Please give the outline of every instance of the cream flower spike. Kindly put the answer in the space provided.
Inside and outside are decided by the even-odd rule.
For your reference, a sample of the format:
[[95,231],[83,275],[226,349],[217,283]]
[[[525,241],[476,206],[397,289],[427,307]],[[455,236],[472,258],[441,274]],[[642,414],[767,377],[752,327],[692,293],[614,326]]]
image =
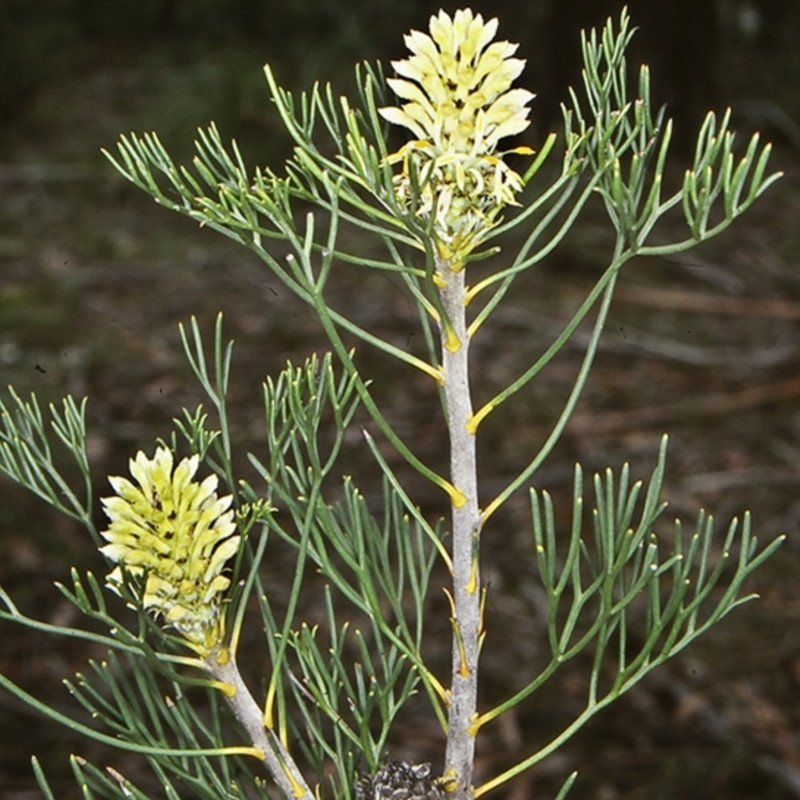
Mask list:
[[[439,255],[459,269],[462,261],[492,229],[504,205],[516,204],[516,195],[522,188],[522,178],[502,161],[502,153],[495,153],[500,139],[520,133],[530,125],[528,104],[535,96],[527,90],[510,88],[523,69],[526,61],[513,57],[518,47],[505,41],[493,42],[499,22],[494,18],[485,23],[482,16],[464,8],[451,17],[442,10],[429,21],[430,36],[414,30],[404,38],[412,56],[392,63],[398,77],[388,79],[389,85],[404,104],[380,109],[381,115],[390,122],[407,128],[416,138],[390,157],[391,162],[403,162],[403,172],[394,178],[398,199],[406,206],[414,205],[414,214],[427,221],[431,221]],[[520,147],[512,152],[531,154],[530,148]]]
[[[180,632],[195,651],[205,658],[221,648],[224,631],[224,616],[222,612],[222,594],[231,582],[222,572],[228,560],[238,551],[241,537],[232,535],[236,528],[231,496],[217,497],[218,479],[213,475],[200,482],[193,481],[200,460],[196,455],[182,460],[173,471],[173,455],[169,449],[160,446],[151,460],[141,451],[130,462],[130,471],[136,483],[122,477],[109,477],[115,496],[102,499],[110,525],[101,535],[108,543],[100,549],[111,560],[123,566],[129,574],[144,577],[143,606]],[[122,570],[118,567],[106,577],[109,587],[116,590],[122,582]]]

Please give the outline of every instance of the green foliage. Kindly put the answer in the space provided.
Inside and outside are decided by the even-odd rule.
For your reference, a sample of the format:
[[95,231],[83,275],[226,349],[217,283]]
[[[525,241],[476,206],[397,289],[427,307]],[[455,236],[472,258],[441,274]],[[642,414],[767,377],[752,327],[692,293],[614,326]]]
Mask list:
[[[86,398],[78,404],[70,395],[64,398],[60,409],[54,404],[49,405],[49,422],[45,418],[37,397],[32,394],[30,400],[23,400],[11,386],[8,401],[0,400],[0,472],[32,492],[67,516],[86,526],[95,540],[99,541],[92,523],[93,493],[86,444]],[[59,442],[77,466],[84,481],[84,500],[80,499],[63,477],[55,458],[53,446]]]
[[552,499],[547,492],[530,491],[537,568],[547,601],[549,660],[536,676],[513,695],[479,717],[475,727],[481,727],[529,697],[567,663],[588,649],[593,651],[586,686],[585,708],[560,736],[487,785],[490,789],[542,760],[597,713],[686,646],[739,605],[756,597],[741,593],[744,580],[780,546],[783,536],[759,549],[757,539],[752,536],[750,515],[732,521],[715,557],[714,519],[701,510],[689,537],[677,519],[663,557],[661,538],[654,532],[667,504],[661,501],[668,437],[664,437],[649,484],[631,481],[629,465],[625,464],[617,477],[611,469],[594,476],[594,501],[591,531],[585,531],[583,477],[580,465],[575,467],[572,526],[566,534],[557,533]]

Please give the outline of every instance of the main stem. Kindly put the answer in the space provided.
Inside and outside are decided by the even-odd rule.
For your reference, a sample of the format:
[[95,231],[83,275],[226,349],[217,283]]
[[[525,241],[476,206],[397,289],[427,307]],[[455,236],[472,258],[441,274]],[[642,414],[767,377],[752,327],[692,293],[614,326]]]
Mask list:
[[460,506],[452,508],[452,553],[453,577],[452,596],[453,610],[452,679],[448,717],[448,734],[444,776],[454,788],[454,800],[467,800],[473,796],[472,780],[476,738],[470,730],[477,708],[479,641],[481,629],[481,593],[479,569],[479,540],[481,524],[478,502],[475,436],[468,431],[468,423],[472,414],[468,364],[469,344],[466,322],[464,269],[454,271],[448,261],[438,261],[437,270],[444,283],[441,294],[446,319],[441,324],[445,402],[450,444],[451,481],[466,499]]

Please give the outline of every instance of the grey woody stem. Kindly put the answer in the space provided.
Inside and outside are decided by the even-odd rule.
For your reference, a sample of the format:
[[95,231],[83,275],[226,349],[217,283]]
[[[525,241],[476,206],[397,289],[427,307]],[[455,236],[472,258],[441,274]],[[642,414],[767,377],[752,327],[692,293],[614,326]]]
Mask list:
[[442,321],[442,359],[447,423],[450,441],[451,481],[466,499],[460,506],[452,508],[452,557],[453,571],[452,602],[452,671],[445,769],[445,778],[455,787],[453,797],[462,800],[472,797],[472,779],[476,738],[470,728],[474,721],[477,705],[479,641],[481,630],[481,593],[478,556],[481,521],[478,501],[475,435],[467,429],[472,413],[469,376],[469,345],[466,324],[465,291],[465,270],[454,271],[449,262],[441,261],[437,265],[439,275],[444,282],[441,295],[447,319]]
[[263,761],[276,784],[287,799],[300,800],[313,800],[314,796],[291,756],[276,735],[265,727],[264,722],[263,711],[256,702],[242,678],[234,657],[230,656],[222,663],[212,656],[205,661],[206,668],[215,679],[233,688],[232,695],[226,698],[236,717],[245,729],[252,742],[263,754]]

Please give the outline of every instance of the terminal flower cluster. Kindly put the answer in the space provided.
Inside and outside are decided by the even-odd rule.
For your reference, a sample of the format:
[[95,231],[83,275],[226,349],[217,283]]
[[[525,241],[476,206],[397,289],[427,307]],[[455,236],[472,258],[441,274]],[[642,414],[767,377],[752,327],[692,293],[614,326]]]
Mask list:
[[119,565],[106,577],[110,587],[119,590],[123,579],[123,570],[133,577],[144,577],[142,605],[181,633],[192,648],[202,656],[208,656],[220,646],[224,630],[222,597],[231,580],[222,573],[227,562],[239,549],[241,537],[237,535],[231,496],[217,497],[218,478],[213,475],[200,482],[193,480],[199,464],[198,455],[183,459],[173,470],[173,455],[167,447],[159,447],[151,460],[141,450],[129,463],[135,483],[123,477],[109,477],[115,495],[101,500],[110,523],[101,536],[110,543],[101,548],[101,552]]
[[[390,122],[407,128],[415,137],[389,159],[404,166],[394,182],[398,199],[424,221],[431,224],[439,256],[457,266],[483,240],[505,206],[517,204],[516,196],[523,186],[522,178],[503,161],[504,152],[497,152],[499,140],[522,132],[530,124],[528,104],[535,96],[527,90],[510,88],[525,66],[524,59],[513,58],[518,46],[505,41],[493,42],[499,24],[496,18],[484,23],[483,16],[462,8],[451,17],[443,11],[430,18],[429,35],[414,30],[404,38],[412,56],[392,63],[398,77],[387,79],[390,86],[403,103],[398,107],[380,108],[381,115]],[[529,155],[531,148],[519,147],[509,151]]]

